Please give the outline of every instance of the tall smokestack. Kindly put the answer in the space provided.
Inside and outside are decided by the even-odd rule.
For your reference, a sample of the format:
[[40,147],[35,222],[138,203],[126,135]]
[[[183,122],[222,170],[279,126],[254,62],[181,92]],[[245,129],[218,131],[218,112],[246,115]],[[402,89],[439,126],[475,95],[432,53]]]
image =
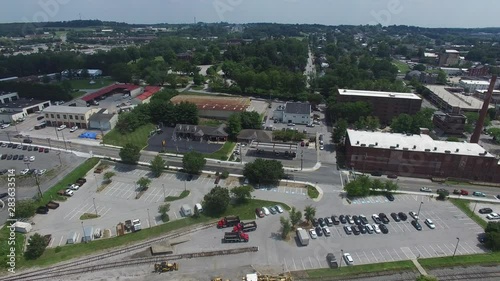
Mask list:
[[488,112],[489,104],[492,97],[492,95],[496,81],[497,77],[495,74],[491,79],[489,88],[482,107],[478,121],[477,121],[475,129],[473,134],[471,137],[470,143],[478,143],[479,141],[480,135],[483,129],[485,119]]

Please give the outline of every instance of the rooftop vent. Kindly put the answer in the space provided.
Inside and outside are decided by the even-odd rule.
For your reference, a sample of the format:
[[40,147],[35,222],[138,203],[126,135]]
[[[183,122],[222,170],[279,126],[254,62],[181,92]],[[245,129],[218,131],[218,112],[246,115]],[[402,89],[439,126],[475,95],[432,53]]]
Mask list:
[[452,152],[448,150],[445,150],[446,155],[447,154],[450,154]]
[[416,149],[418,147],[415,145],[414,144],[413,149]]
[[406,147],[403,148],[404,151],[408,151],[410,149]]
[[361,147],[366,147],[366,144],[361,144]]
[[455,152],[459,152],[459,151],[458,147]]
[[432,150],[428,149],[425,149],[425,152],[430,152]]
[[399,144],[397,144],[396,147],[399,147]]
[[357,146],[360,142],[358,141],[356,142]]
[[395,97],[396,95],[391,93],[390,95],[389,93],[389,97]]
[[435,148],[432,150],[437,151],[437,147],[433,147]]
[[376,141],[375,146],[378,146],[378,142],[377,143]]

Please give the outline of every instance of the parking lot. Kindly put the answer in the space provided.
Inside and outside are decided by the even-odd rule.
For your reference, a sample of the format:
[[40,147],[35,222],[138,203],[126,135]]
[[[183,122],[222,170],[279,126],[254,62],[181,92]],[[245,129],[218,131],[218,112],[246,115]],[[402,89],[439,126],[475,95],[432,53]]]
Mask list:
[[[201,201],[203,197],[214,185],[214,179],[204,176],[196,177],[189,181],[184,173],[165,173],[159,178],[151,178],[152,182],[149,188],[139,199],[135,199],[138,190],[136,183],[139,177],[150,177],[150,171],[122,165],[115,167],[110,167],[101,174],[95,174],[91,170],[86,177],[87,182],[75,192],[72,197],[68,197],[66,202],[62,202],[57,210],[50,210],[47,215],[38,215],[34,217],[33,233],[38,232],[42,234],[52,234],[53,239],[48,247],[53,247],[65,245],[70,232],[74,231],[78,233],[79,237],[77,241],[82,237],[82,227],[87,226],[103,229],[110,229],[112,236],[116,235],[116,225],[126,220],[141,219],[142,228],[148,228],[162,223],[157,208],[164,203],[164,196],[179,196],[184,189],[190,190],[190,195],[183,199],[171,202],[169,214],[171,221],[181,217],[180,210],[181,205],[186,203],[192,206]],[[109,170],[116,173],[111,182],[105,189],[98,193],[96,191],[102,182],[104,173]],[[94,214],[97,212],[100,218],[80,221],[80,216],[86,213]]]
[[[162,128],[163,132],[160,134],[156,134],[149,139],[147,148],[144,150],[158,152],[164,149],[170,152],[175,153],[185,153],[191,151],[196,151],[202,153],[212,153],[218,150],[223,146],[223,142],[217,143],[204,141],[192,141],[187,139],[175,138],[174,135],[174,128],[166,127]],[[162,141],[165,141],[165,146],[162,146]]]
[[[54,151],[50,152],[48,148],[45,154],[45,148],[42,147],[40,152],[38,146],[33,146],[30,144],[23,144],[16,140],[13,144],[18,147],[15,148],[11,145],[7,146],[9,142],[3,142],[0,145],[0,164],[1,170],[8,169],[14,169],[17,175],[21,174],[22,170],[27,169],[49,170],[60,164],[57,155]],[[23,160],[28,157],[27,161]]]

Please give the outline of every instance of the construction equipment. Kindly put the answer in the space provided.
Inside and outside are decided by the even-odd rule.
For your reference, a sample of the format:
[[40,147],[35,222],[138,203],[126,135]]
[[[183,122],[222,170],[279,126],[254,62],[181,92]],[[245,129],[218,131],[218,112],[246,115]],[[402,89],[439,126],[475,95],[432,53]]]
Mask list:
[[245,233],[241,232],[226,232],[224,235],[223,242],[248,242],[249,240],[249,235]]
[[257,225],[255,221],[251,221],[253,222],[246,222],[248,223],[242,222],[233,227],[233,232],[241,232],[239,231],[247,232],[254,231],[257,229]]
[[235,226],[239,224],[240,223],[240,219],[239,216],[229,216],[222,218],[217,224],[217,228],[223,228]]
[[154,268],[155,272],[160,273],[164,272],[177,271],[178,269],[178,264],[176,263],[172,263],[163,262],[159,263],[154,264]]

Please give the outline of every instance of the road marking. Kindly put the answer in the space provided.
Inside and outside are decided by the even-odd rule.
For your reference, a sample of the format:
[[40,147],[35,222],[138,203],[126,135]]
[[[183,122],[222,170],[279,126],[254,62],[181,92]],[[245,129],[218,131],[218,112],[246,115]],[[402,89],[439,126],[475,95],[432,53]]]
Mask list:
[[283,260],[286,271],[284,272],[289,272],[290,271],[286,262],[286,261],[285,257],[284,260]]
[[360,262],[361,260],[361,258],[359,256],[357,252],[354,252],[354,255],[355,253],[357,257]]
[[387,248],[386,249],[388,256],[389,257],[391,258],[391,261],[395,261],[391,254],[389,252]]
[[51,239],[49,244],[48,247],[51,248],[55,239]]
[[305,265],[303,261],[303,259],[301,259],[301,261],[304,271],[306,269]]
[[367,260],[367,264],[368,263],[370,262],[370,258],[369,260],[368,256],[364,250],[363,253],[365,256]]
[[416,257],[409,247],[402,247],[400,248],[402,252],[406,255],[408,259],[415,259]]
[[292,258],[293,263],[295,271],[296,269],[297,271],[297,269],[294,258]]
[[64,236],[61,236],[60,242],[59,242],[58,246],[61,246],[61,244],[63,240]]
[[372,250],[371,252],[373,257],[376,263],[377,261],[378,263],[378,260],[374,254]]
[[470,249],[472,253],[477,253],[480,251],[476,251],[476,248],[472,247],[467,243],[469,242],[464,242],[465,245]]
[[384,259],[382,260],[387,261],[385,257],[382,253],[380,249],[378,249],[379,253],[381,257],[381,259]]
[[450,252],[451,255],[453,253],[453,250],[450,250],[450,248],[448,248],[447,244],[443,244],[445,248],[446,246],[447,250],[451,251]]
[[308,257],[311,265],[311,268],[314,268],[312,261],[310,257]]
[[102,216],[101,214],[101,217],[105,216],[111,209],[112,208],[108,208],[103,214]]
[[416,245],[415,248],[419,254],[417,258],[421,257],[425,257],[424,256],[420,251]]
[[459,244],[459,248],[460,246],[468,255],[469,253],[469,251],[461,244]]
[[402,260],[400,255],[397,253],[396,249],[393,248],[393,250],[396,254],[397,255],[399,260]]
[[438,252],[438,255],[442,256],[447,255],[445,251],[438,245],[440,244],[435,245],[439,248],[440,252]]

